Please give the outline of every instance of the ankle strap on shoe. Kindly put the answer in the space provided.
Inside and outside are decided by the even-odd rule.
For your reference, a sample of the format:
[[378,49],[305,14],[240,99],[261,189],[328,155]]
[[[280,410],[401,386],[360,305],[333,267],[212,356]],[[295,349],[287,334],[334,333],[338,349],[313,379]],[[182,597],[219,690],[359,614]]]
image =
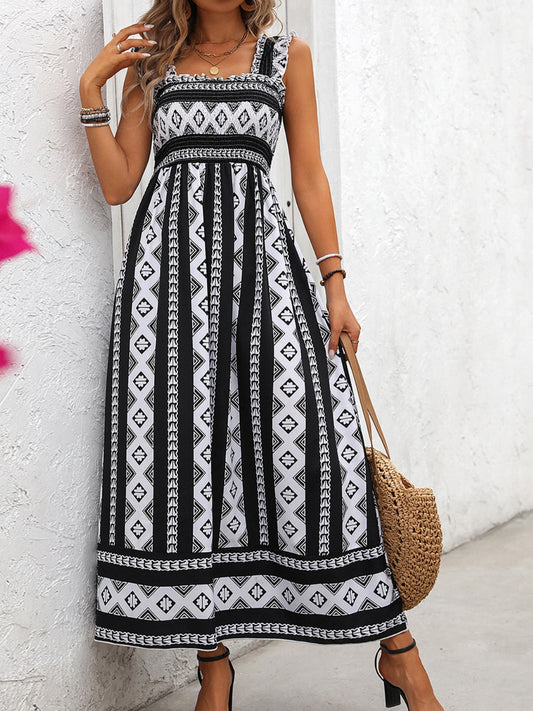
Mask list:
[[224,653],[221,654],[216,656],[211,656],[207,657],[203,656],[200,656],[199,652],[197,652],[197,659],[203,661],[213,661],[222,659],[228,656],[230,652],[231,651],[227,648],[226,648]]
[[416,643],[416,639],[413,639],[413,642],[407,646],[403,648],[397,649],[391,649],[387,647],[380,642],[380,649],[390,654],[398,654],[406,652],[410,650],[415,647]]

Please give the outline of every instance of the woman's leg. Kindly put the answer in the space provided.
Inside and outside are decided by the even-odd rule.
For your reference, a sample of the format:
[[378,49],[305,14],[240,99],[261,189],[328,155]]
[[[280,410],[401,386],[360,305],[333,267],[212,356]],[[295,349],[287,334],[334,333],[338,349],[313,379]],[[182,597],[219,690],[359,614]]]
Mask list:
[[[414,646],[410,651],[396,654],[381,653],[378,665],[380,672],[385,679],[395,686],[401,688],[407,699],[410,711],[443,711],[443,708],[436,698],[429,678],[420,658],[418,646]],[[408,646],[414,641],[410,631],[407,630],[393,636],[379,640],[387,649],[394,650],[403,648]]]
[[[229,665],[228,656],[222,659],[214,661],[202,661],[201,658],[198,662],[202,679],[201,687],[194,711],[227,711],[229,702],[229,691],[232,679],[232,673]],[[198,654],[206,659],[210,657],[215,657],[225,652],[226,648],[223,643],[219,643],[216,650],[210,651],[199,649]]]

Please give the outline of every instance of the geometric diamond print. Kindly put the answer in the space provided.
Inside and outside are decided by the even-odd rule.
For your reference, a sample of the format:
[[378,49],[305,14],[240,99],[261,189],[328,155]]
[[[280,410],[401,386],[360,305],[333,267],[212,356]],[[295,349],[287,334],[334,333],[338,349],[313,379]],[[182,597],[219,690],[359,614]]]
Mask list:
[[[198,75],[178,77],[172,67],[158,89],[153,124],[153,147],[160,162],[138,215],[118,281],[113,318],[109,403],[111,408],[105,440],[113,445],[107,457],[112,476],[101,502],[110,509],[103,534],[120,535],[121,546],[114,551],[111,542],[99,551],[109,577],[98,575],[97,608],[116,620],[116,629],[99,632],[109,640],[139,646],[167,645],[216,646],[217,635],[287,637],[325,641],[347,641],[394,628],[394,621],[380,621],[378,612],[399,596],[380,546],[368,548],[379,539],[368,527],[368,475],[363,438],[352,386],[339,348],[333,360],[328,358],[329,315],[270,179],[269,169],[281,128],[284,88],[281,76],[287,57],[286,48],[273,51],[272,69],[276,77],[264,81],[254,73],[216,83]],[[358,628],[355,613],[372,610],[369,624]],[[309,526],[317,522],[313,537],[306,539]]]

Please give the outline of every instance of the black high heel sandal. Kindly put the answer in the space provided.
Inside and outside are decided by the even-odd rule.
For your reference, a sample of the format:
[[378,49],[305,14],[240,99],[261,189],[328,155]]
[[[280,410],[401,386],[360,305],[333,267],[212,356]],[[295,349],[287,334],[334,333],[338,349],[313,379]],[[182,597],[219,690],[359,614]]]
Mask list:
[[[225,652],[219,655],[215,656],[208,657],[200,656],[199,652],[197,652],[197,659],[203,661],[214,661],[222,659],[228,657],[230,653],[230,649],[225,646]],[[230,659],[228,659],[229,664],[232,672],[232,679],[229,694],[229,700],[228,711],[232,711],[232,702],[233,686],[235,675],[235,671],[233,667],[232,663]],[[198,679],[201,685],[203,676],[201,675],[199,664],[197,668]]]
[[390,654],[398,654],[406,652],[414,648],[416,644],[416,640],[413,639],[413,642],[404,648],[396,649],[389,649],[381,643],[374,660],[376,672],[380,678],[384,683],[385,703],[386,709],[400,705],[402,697],[409,711],[409,705],[402,689],[392,684],[385,679],[380,672],[378,666],[378,654],[383,651],[385,651]]

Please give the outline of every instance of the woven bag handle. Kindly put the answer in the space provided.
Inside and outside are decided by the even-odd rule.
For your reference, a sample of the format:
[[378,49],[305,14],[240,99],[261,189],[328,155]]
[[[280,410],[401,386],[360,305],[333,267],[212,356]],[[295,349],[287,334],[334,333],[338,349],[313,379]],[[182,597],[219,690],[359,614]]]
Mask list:
[[352,371],[356,385],[367,428],[370,438],[370,442],[373,450],[371,421],[373,421],[380,438],[385,448],[387,455],[390,460],[390,453],[384,435],[373,406],[352,344],[349,335],[344,331],[340,333],[340,342],[343,347]]

